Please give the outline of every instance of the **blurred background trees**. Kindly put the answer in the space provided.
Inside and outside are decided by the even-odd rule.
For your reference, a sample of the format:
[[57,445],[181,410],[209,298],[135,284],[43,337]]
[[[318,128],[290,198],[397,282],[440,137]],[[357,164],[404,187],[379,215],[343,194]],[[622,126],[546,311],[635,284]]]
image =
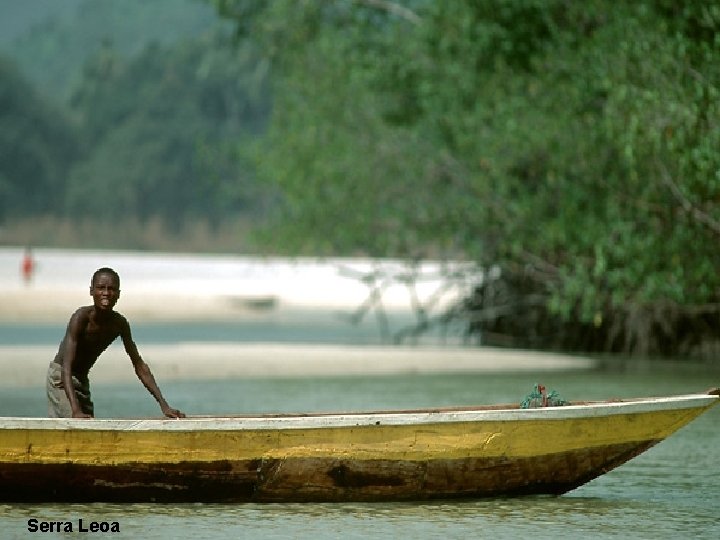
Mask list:
[[[226,221],[251,220],[264,212],[271,192],[256,183],[252,167],[237,148],[263,131],[271,108],[267,64],[251,44],[232,46],[229,24],[223,25],[210,5],[192,0],[160,2],[69,1],[66,11],[55,9],[53,18],[32,18],[33,10],[43,10],[43,3],[2,2],[0,8],[8,15],[37,21],[9,43],[5,43],[0,83],[5,87],[2,113],[3,159],[1,165],[3,202],[0,206],[0,223],[7,228],[19,220],[26,231],[49,215],[66,223],[115,225],[116,237],[154,223],[167,235],[187,234],[187,223],[203,223],[210,233]],[[136,235],[125,236],[125,247],[154,247]],[[51,240],[45,228],[38,229],[39,242]],[[85,233],[84,242],[93,242]]]
[[[470,333],[490,343],[649,355],[673,354],[711,356],[717,353],[720,310],[717,245],[720,232],[720,6],[708,2],[658,0],[570,2],[566,0],[441,1],[431,0],[214,0],[207,2],[102,2],[77,2],[75,12],[33,28],[7,45],[1,83],[15,113],[3,111],[0,220],[8,222],[17,210],[26,215],[52,213],[73,219],[161,221],[170,233],[195,219],[206,220],[211,228],[241,217],[253,221],[259,249],[271,252],[461,259],[493,271],[452,315],[465,319]],[[24,154],[43,153],[35,171],[16,173],[10,164]],[[42,187],[37,197],[7,204],[29,184]],[[39,132],[30,138],[8,136],[30,119]],[[75,60],[58,74],[53,62]]]

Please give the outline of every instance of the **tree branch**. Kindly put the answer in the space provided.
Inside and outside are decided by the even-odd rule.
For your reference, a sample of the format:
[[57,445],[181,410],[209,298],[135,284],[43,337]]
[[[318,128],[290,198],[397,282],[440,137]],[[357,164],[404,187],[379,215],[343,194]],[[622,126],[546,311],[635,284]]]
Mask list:
[[658,159],[657,164],[660,171],[663,182],[669,189],[673,195],[678,201],[684,211],[709,228],[715,233],[720,235],[720,221],[715,219],[695,205],[689,199],[675,182],[664,164]]
[[353,0],[359,4],[364,4],[370,7],[388,12],[401,18],[415,25],[420,24],[421,19],[415,12],[410,9],[390,0]]

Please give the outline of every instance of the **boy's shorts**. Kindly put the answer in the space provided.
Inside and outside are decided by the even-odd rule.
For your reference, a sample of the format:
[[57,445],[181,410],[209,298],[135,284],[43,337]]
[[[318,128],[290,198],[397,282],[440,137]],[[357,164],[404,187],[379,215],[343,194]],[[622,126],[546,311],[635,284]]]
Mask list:
[[[62,383],[62,366],[53,361],[49,365],[46,382],[46,389],[48,400],[48,409],[49,417],[54,418],[72,418],[72,408]],[[87,414],[94,416],[94,405],[91,399],[90,386],[88,381],[81,382],[77,377],[73,376],[72,381],[77,398],[82,411]]]

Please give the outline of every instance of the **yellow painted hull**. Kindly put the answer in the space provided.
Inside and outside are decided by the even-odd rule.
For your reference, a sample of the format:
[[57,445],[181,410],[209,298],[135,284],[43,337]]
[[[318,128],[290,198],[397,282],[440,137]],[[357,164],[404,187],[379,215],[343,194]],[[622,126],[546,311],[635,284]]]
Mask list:
[[627,461],[679,429],[719,401],[716,395],[695,395],[525,410],[514,408],[472,408],[451,410],[216,418],[197,417],[181,420],[142,420],[0,419],[0,496],[3,500],[214,501],[333,501],[414,500],[566,492]]

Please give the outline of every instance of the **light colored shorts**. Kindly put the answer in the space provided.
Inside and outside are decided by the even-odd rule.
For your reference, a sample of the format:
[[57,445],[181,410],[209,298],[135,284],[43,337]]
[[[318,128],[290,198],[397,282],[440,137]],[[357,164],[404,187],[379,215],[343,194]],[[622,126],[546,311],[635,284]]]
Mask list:
[[[72,418],[72,408],[63,386],[61,373],[62,367],[57,363],[53,361],[49,365],[46,382],[46,389],[48,400],[48,409],[49,417],[54,418]],[[82,411],[87,414],[94,415],[94,405],[91,399],[90,387],[89,382],[82,382],[73,375],[72,379],[75,392]]]

